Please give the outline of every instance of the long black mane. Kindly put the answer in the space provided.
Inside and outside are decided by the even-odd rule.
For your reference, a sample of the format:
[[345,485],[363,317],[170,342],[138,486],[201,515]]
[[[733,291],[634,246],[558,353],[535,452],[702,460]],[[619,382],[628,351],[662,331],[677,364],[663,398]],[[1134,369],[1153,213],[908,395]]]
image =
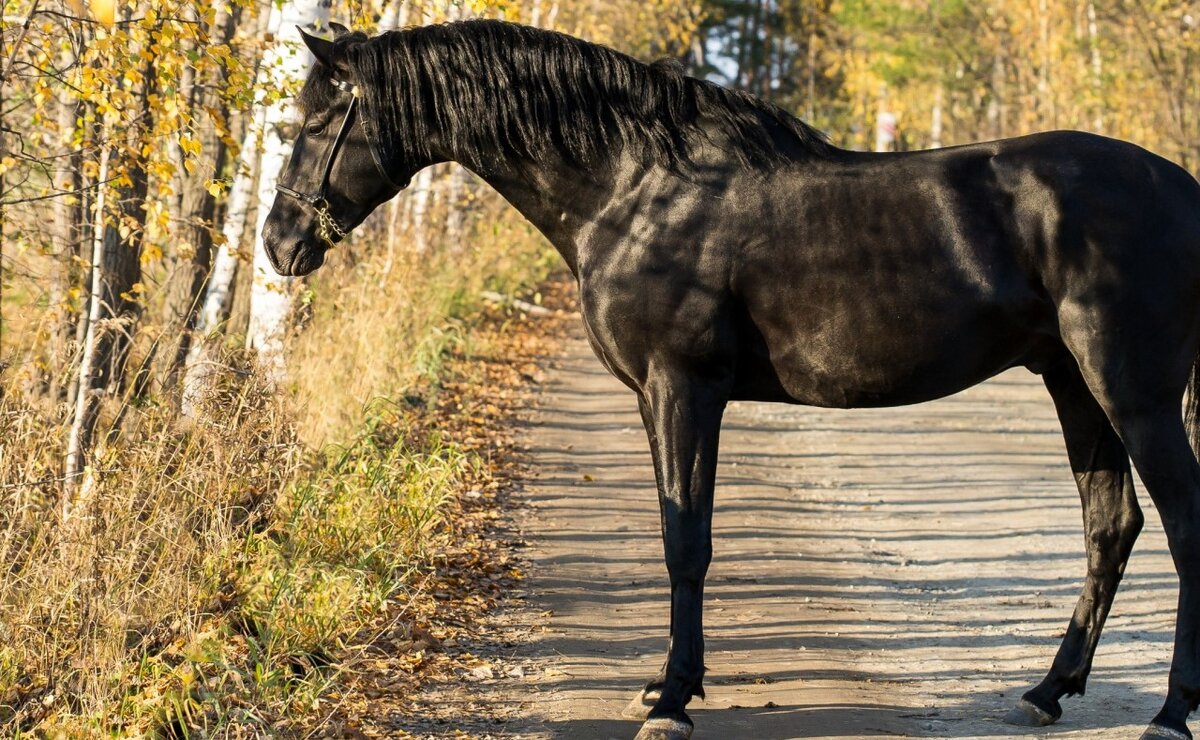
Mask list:
[[[803,153],[821,156],[831,148],[820,133],[778,107],[749,95],[686,76],[676,62],[646,64],[612,49],[554,32],[493,20],[474,20],[388,32],[369,39],[361,33],[340,37],[355,84],[360,86],[365,124],[373,132],[402,132],[401,136],[372,136],[384,162],[417,162],[430,160],[429,144],[437,134],[468,165],[486,173],[499,152],[537,159],[552,147],[580,165],[599,163],[620,147],[636,147],[646,157],[673,167],[689,161],[689,153],[703,141],[711,141],[751,166],[768,167]],[[327,83],[332,72],[318,65],[298,99],[304,111],[327,107],[334,88]]]

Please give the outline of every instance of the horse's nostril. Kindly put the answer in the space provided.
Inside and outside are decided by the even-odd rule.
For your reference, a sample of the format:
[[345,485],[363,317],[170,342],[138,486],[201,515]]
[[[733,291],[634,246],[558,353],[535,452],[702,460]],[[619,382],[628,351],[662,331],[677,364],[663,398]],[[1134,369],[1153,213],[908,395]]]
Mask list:
[[265,223],[261,233],[263,248],[272,267],[276,272],[282,275],[289,274],[287,270],[293,261],[298,250],[294,248],[290,250],[283,249],[284,243],[280,232],[280,228],[276,219],[270,218]]
[[263,227],[262,236],[264,246],[268,254],[273,254],[279,241],[276,225],[269,220]]

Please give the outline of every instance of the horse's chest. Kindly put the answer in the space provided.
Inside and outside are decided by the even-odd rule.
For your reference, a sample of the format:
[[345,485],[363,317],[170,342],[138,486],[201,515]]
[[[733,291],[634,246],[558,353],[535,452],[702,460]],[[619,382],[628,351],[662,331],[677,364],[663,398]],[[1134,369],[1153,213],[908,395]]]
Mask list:
[[593,347],[604,364],[628,385],[638,386],[653,363],[709,373],[731,365],[734,348],[733,325],[729,315],[728,263],[713,251],[706,252],[698,248],[673,250],[643,251],[634,243],[607,253],[603,262],[587,264],[580,274],[581,313]]

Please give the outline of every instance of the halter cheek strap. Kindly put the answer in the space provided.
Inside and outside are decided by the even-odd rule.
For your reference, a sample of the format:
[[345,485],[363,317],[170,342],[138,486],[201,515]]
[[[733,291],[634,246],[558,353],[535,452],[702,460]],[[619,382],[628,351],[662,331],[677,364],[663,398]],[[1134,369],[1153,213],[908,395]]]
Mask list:
[[[341,225],[333,215],[327,197],[333,167],[338,153],[348,135],[359,101],[358,88],[350,83],[332,79],[331,84],[338,90],[351,93],[353,96],[326,158],[319,187],[315,193],[305,193],[281,184],[276,185],[277,191],[295,198],[311,206],[316,212],[318,220],[318,237],[333,245],[335,236],[339,239],[345,238],[349,230]],[[382,165],[379,156],[368,135],[367,145],[377,169],[389,185],[398,191],[403,189],[394,182]]]
[[[395,182],[382,161],[378,148],[372,142],[372,132],[365,118],[359,122],[366,136],[369,151],[380,175],[390,186],[398,191],[403,190],[405,187]],[[361,96],[358,86],[351,83],[338,80],[331,80],[331,84],[337,89],[351,94],[354,98],[351,105],[356,105]]]

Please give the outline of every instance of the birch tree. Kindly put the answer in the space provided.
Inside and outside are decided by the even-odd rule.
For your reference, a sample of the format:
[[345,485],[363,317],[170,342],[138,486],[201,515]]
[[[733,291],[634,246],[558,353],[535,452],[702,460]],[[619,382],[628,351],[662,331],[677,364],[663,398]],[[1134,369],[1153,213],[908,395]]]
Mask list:
[[[292,114],[287,99],[273,99],[267,92],[289,84],[296,85],[306,74],[312,59],[298,38],[286,38],[297,24],[317,33],[328,26],[331,0],[302,0],[272,7],[261,30],[263,35],[276,41],[257,65],[256,84],[259,94],[239,149],[240,153],[227,200],[221,241],[213,257],[212,266],[195,320],[195,333],[202,336],[219,328],[230,316],[235,278],[242,263],[239,254],[246,227],[254,219],[254,245],[249,265],[253,271],[250,329],[247,334],[247,345],[258,350],[266,366],[279,377],[283,373],[282,344],[291,310],[291,279],[276,275],[268,262],[261,234],[278,175],[290,151],[290,142],[283,141],[279,130]],[[212,355],[203,341],[196,341],[188,348],[180,402],[184,415],[194,416],[212,378]]]
[[[148,179],[143,160],[139,158],[127,159],[122,155],[129,150],[129,141],[119,148],[107,138],[117,129],[134,129],[133,149],[141,150],[141,129],[152,118],[151,99],[155,93],[153,55],[145,59],[141,73],[142,89],[127,101],[135,104],[126,107],[114,96],[108,96],[100,136],[102,145],[93,228],[89,306],[72,424],[70,429],[64,476],[67,492],[73,491],[81,481],[86,459],[92,448],[103,397],[118,395],[124,388],[127,362],[135,324],[141,311],[141,250],[146,214],[144,206],[148,190]],[[125,166],[114,188],[107,184],[114,157],[119,157]],[[115,199],[110,212],[108,199]]]
[[[294,279],[277,275],[270,263],[262,236],[262,232],[275,192],[278,175],[283,169],[291,149],[291,142],[283,140],[281,129],[294,115],[289,100],[280,98],[265,109],[257,198],[259,205],[256,221],[250,322],[246,345],[258,351],[261,363],[276,377],[283,377],[283,343],[291,313]],[[268,54],[264,66],[282,84],[294,84],[305,77],[314,60],[292,29],[298,25],[315,33],[328,29],[331,0],[294,0],[272,10],[280,19],[279,28],[284,31]]]
[[[176,190],[179,227],[176,237],[175,267],[168,286],[167,319],[170,325],[180,327],[174,344],[168,341],[163,348],[165,355],[161,371],[164,387],[173,388],[194,343],[202,297],[212,267],[218,187],[213,185],[224,171],[228,152],[228,110],[217,91],[226,89],[231,71],[229,67],[196,69],[189,66],[181,92],[186,96],[189,109],[209,111],[209,116],[198,123],[191,141],[203,156],[203,164],[186,167],[186,152],[180,151]],[[191,12],[195,23],[203,25],[204,33],[191,40],[191,53],[198,53],[209,44],[227,45],[231,40],[242,10],[237,6],[217,13],[210,25],[193,5]]]

